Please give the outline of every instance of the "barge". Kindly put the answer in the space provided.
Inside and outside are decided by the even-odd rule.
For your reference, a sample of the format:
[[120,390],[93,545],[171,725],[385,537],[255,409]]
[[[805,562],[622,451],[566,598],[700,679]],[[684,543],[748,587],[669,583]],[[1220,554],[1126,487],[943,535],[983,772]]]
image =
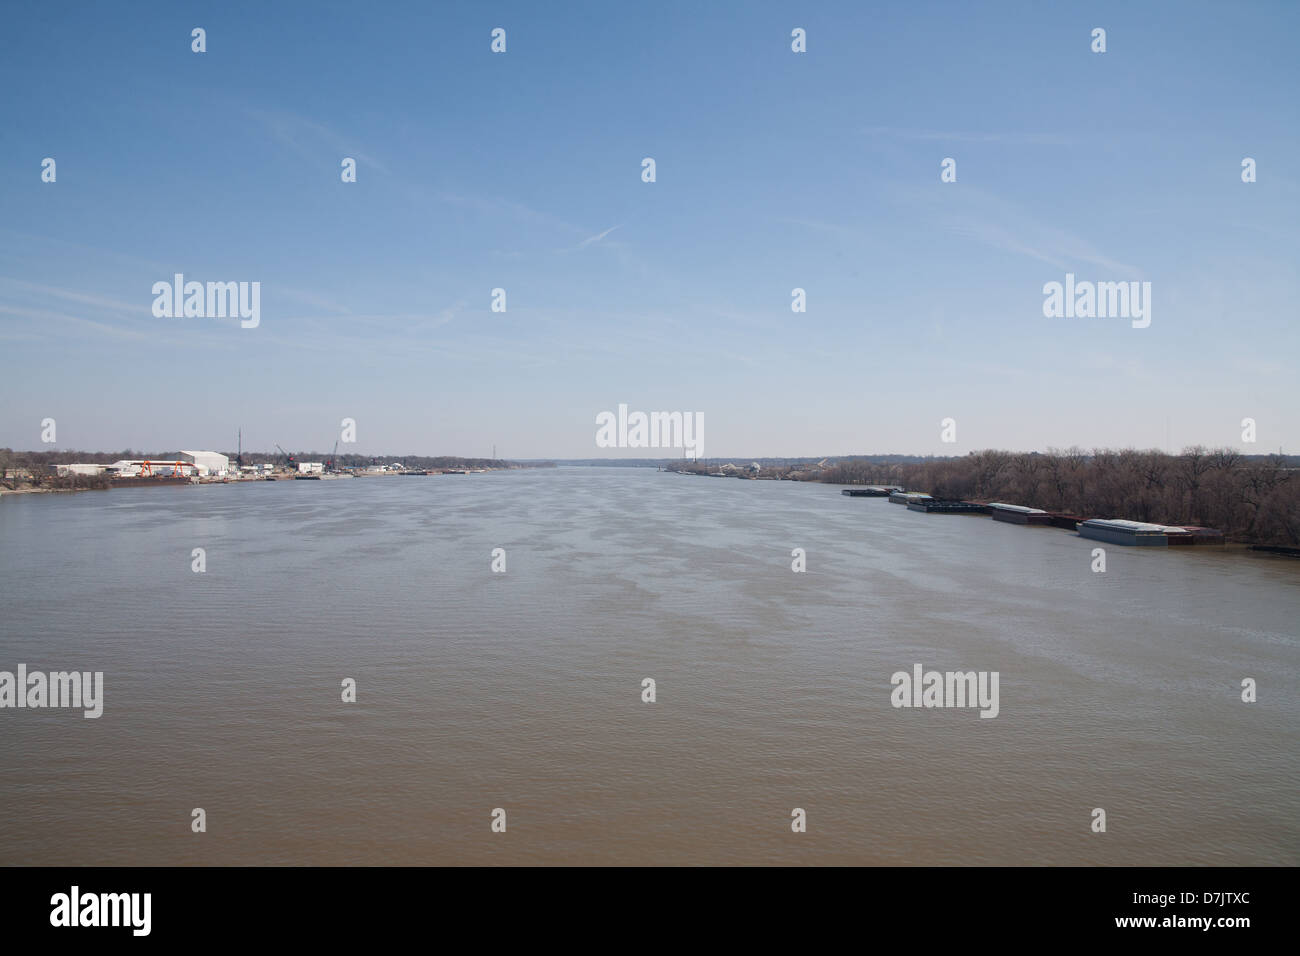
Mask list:
[[1104,519],[1092,518],[1078,523],[1077,530],[1082,537],[1127,546],[1167,546],[1170,532],[1177,534],[1182,533],[1184,529],[1156,524],[1119,519]]
[[1300,558],[1300,548],[1285,546],[1255,545],[1250,545],[1250,550],[1259,552],[1268,553]]
[[1047,523],[1049,526],[1072,531],[1076,530],[1079,523],[1085,520],[1083,516],[1061,513],[1049,513]]
[[916,500],[908,501],[907,509],[924,513],[957,514],[972,514],[985,515],[989,513],[989,506],[967,501],[947,499],[937,499],[927,495]]
[[1182,526],[1181,533],[1168,535],[1168,545],[1195,545],[1199,546],[1216,545],[1225,545],[1225,538],[1223,532],[1219,530],[1197,526]]
[[997,502],[987,505],[990,514],[995,520],[1024,525],[1033,525],[1050,526],[1052,515],[1042,509],[1031,508],[1024,506]]
[[889,493],[888,500],[892,503],[907,505],[913,501],[928,500],[932,498],[929,494],[906,492],[899,490]]
[[841,495],[856,497],[887,497],[892,493],[892,489],[887,488],[880,486],[868,486],[861,488],[846,488],[841,490]]

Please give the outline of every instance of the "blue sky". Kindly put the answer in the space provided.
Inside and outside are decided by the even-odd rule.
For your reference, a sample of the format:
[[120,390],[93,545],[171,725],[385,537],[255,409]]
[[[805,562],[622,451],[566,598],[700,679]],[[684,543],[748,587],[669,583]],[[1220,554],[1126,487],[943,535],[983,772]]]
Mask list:
[[[56,418],[60,448],[233,448],[239,425],[247,448],[329,449],[351,416],[360,453],[597,457],[595,414],[618,407],[703,413],[707,455],[958,454],[985,447],[1233,445],[1249,452],[1297,451],[1300,176],[1300,3],[667,4],[93,4],[15,8],[0,35],[0,447],[40,448],[41,419]],[[151,285],[178,272],[195,281],[261,281],[261,323],[153,317]],[[1069,273],[1090,281],[1151,281],[1152,320],[1044,318],[1042,286]],[[1243,417],[1257,419],[1259,444],[1241,445]],[[340,182],[342,157],[357,158],[358,182]],[[489,52],[492,28],[507,30],[507,53]],[[1107,53],[1090,52],[1092,28],[1107,29]],[[792,28],[806,29],[808,53],[790,52]],[[944,157],[957,159],[957,183],[939,182]],[[808,312],[791,313],[792,288],[807,290]],[[193,27],[207,30],[207,53],[190,52]],[[1244,156],[1258,161],[1258,182],[1240,181]],[[957,443],[939,441],[943,418],[957,420]],[[57,160],[57,183],[41,182],[42,158]],[[489,310],[495,287],[507,290],[507,313]],[[645,156],[656,158],[657,182],[640,181]]]

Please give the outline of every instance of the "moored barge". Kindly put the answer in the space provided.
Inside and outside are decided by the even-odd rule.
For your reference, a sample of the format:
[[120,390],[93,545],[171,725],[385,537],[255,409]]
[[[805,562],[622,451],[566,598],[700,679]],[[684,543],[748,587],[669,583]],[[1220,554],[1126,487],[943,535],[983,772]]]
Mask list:
[[909,510],[927,513],[956,514],[973,514],[984,515],[989,513],[989,506],[961,500],[939,499],[924,495],[924,499],[909,501],[907,506]]
[[861,488],[846,488],[841,490],[841,495],[856,497],[887,497],[892,493],[892,489],[887,488],[880,486],[868,486]]
[[1061,513],[1049,513],[1047,523],[1049,526],[1072,531],[1076,530],[1079,523],[1085,520],[1083,516]]
[[1040,525],[1047,526],[1051,524],[1051,515],[1044,510],[1018,505],[997,502],[987,505],[990,514],[995,520],[1024,525]]
[[1081,536],[1110,543],[1128,546],[1167,546],[1169,532],[1182,533],[1182,528],[1171,528],[1163,525],[1119,519],[1104,519],[1092,518],[1078,523],[1077,530]]
[[1195,545],[1199,546],[1216,545],[1223,545],[1225,541],[1223,532],[1219,530],[1197,526],[1182,526],[1179,533],[1171,533],[1167,535],[1169,545]]
[[889,493],[888,500],[892,503],[907,505],[914,501],[925,500],[932,499],[930,495],[921,493],[907,492],[900,490]]

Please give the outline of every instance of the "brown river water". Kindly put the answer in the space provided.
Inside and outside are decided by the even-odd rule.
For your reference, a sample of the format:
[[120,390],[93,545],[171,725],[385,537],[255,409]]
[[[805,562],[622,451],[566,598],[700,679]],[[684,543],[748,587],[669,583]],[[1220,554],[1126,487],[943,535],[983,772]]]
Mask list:
[[[7,497],[0,504],[0,671],[103,671],[103,716],[85,720],[80,709],[0,709],[0,864],[872,864],[1297,865],[1300,851],[1300,561],[1228,549],[1107,547],[1107,572],[1091,571],[1093,543],[1061,529],[1017,527],[980,517],[919,514],[881,499],[845,498],[836,486],[688,477],[629,468],[562,468],[495,474],[236,484]],[[890,675],[914,668],[999,673],[998,716],[986,720],[977,708],[894,708]],[[1242,679],[1258,681],[1258,701],[1242,702]],[[791,572],[793,548],[805,549],[807,572]],[[191,832],[192,809],[206,811],[206,833]],[[491,571],[493,548],[505,549],[506,573]],[[1093,808],[1106,810],[1106,833],[1092,832]],[[792,831],[792,809],[806,811],[807,832]],[[341,700],[343,679],[356,680],[356,703]],[[493,809],[506,810],[506,832],[492,832]],[[642,679],[655,680],[656,701],[642,702]],[[193,572],[192,549],[205,549],[206,571]]]

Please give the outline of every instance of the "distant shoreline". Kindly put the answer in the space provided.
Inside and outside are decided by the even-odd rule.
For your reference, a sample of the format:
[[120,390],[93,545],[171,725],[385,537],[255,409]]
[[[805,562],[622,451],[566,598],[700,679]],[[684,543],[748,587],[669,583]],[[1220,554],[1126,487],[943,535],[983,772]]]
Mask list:
[[1018,453],[996,450],[974,452],[960,458],[934,459],[904,464],[866,459],[778,467],[759,464],[676,462],[666,466],[668,471],[702,476],[804,481],[845,486],[896,486],[947,502],[980,505],[996,502],[1086,518],[1121,519],[1173,528],[1212,529],[1222,532],[1224,542],[1273,549],[1285,554],[1300,553],[1300,459],[1280,455],[1246,456],[1231,448],[1209,449],[1194,446],[1175,456],[1154,450],[1071,449],[1044,453]]
[[454,456],[373,456],[322,454],[316,452],[246,453],[171,452],[153,453],[125,450],[117,452],[91,452],[76,450],[15,451],[0,447],[0,494],[76,491],[186,483],[227,483],[232,481],[310,479],[403,474],[459,474],[554,467],[554,462],[523,463],[504,459],[463,458]]

